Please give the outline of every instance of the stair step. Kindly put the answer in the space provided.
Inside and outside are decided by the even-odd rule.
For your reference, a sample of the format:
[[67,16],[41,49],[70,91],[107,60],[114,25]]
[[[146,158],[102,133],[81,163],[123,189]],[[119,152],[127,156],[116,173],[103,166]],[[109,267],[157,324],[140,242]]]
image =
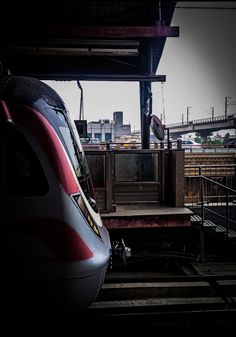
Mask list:
[[198,215],[194,214],[196,215],[192,215],[191,217],[191,221],[194,222],[201,222],[202,220],[202,218]]
[[229,239],[230,238],[236,238],[236,231],[232,230],[229,230],[227,235],[227,232],[226,234]]
[[215,231],[221,233],[225,233],[226,232],[226,228],[225,227],[221,225],[217,225],[215,229]]
[[[229,230],[227,234],[227,230],[224,226],[220,225],[217,225],[213,222],[211,220],[207,219],[208,220],[204,220],[203,226],[206,228],[209,228],[213,230],[217,233],[221,233],[224,234],[229,238],[236,238],[236,231],[232,230]],[[200,223],[202,220],[201,216],[195,214],[191,216],[191,222],[196,223]]]
[[215,229],[217,226],[217,225],[210,220],[204,220],[204,222],[203,226],[206,227],[210,227]]

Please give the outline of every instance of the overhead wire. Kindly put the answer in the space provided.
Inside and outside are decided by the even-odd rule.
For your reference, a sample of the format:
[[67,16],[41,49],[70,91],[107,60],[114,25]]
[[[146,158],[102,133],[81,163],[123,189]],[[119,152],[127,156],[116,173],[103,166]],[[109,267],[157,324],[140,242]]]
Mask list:
[[165,107],[164,92],[164,85],[163,87],[164,83],[162,81],[161,83],[161,87],[162,101],[162,111],[163,121],[164,125],[166,123],[165,112]]
[[226,7],[210,6],[194,6],[196,7],[190,6],[175,6],[175,8],[182,9],[199,9],[216,10],[236,10],[236,7]]

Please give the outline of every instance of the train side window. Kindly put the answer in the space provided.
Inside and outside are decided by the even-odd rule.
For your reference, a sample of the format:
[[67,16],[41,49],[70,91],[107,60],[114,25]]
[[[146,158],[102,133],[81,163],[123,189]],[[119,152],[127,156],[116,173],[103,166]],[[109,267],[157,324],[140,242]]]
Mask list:
[[8,135],[7,142],[7,185],[8,193],[11,195],[20,197],[21,196],[41,196],[46,194],[49,190],[49,186],[41,165],[34,151],[31,146],[26,139],[21,133],[16,132]]

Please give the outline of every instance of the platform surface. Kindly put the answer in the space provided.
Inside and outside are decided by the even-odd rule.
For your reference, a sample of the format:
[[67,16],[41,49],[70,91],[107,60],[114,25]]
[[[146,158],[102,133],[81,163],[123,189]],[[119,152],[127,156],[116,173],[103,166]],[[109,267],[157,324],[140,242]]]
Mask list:
[[191,210],[185,207],[173,207],[161,206],[156,204],[148,203],[145,203],[141,204],[133,204],[117,205],[116,208],[116,212],[102,213],[101,216],[103,218],[123,217],[142,216],[150,216],[171,215],[192,215],[193,213]]
[[104,213],[101,214],[102,219],[104,224],[108,229],[129,228],[133,228],[162,227],[187,227],[191,226],[191,216],[193,212],[187,208],[167,207],[162,206],[155,204],[146,203],[144,204],[134,204],[116,205],[116,212]]

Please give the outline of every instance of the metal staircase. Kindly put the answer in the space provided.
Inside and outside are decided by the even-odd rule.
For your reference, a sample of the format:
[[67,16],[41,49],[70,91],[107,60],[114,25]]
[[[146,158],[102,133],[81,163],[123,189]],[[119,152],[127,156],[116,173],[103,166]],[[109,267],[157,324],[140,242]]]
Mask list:
[[222,238],[235,239],[236,239],[236,230],[231,229],[227,230],[223,225],[216,224],[212,221],[208,219],[203,220],[202,217],[196,214],[195,214],[191,216],[191,223],[194,225],[200,226],[203,225],[203,228],[209,232],[213,234],[221,234]]

